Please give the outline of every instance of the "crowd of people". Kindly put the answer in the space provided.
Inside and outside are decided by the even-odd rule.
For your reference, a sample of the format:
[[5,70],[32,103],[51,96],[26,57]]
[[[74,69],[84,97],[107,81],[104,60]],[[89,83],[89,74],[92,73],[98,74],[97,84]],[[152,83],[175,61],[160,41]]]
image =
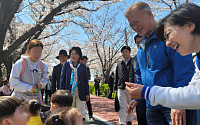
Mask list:
[[[137,55],[131,58],[131,48],[128,46],[122,46],[121,51],[123,59],[117,63],[115,74],[113,71],[108,78],[108,82],[110,90],[108,97],[111,100],[114,87],[119,103],[119,119],[120,125],[132,125],[132,121],[134,116],[134,108],[136,110],[138,125],[195,125],[200,124],[198,110],[200,106],[200,90],[199,86],[200,82],[200,53],[200,6],[190,3],[186,3],[181,5],[157,23],[154,18],[153,14],[149,5],[144,2],[136,2],[126,10],[125,15],[129,22],[131,28],[138,33],[134,39],[138,49]],[[59,54],[56,58],[61,62],[53,68],[52,76],[47,74],[48,68],[46,64],[41,60],[43,45],[41,41],[35,39],[30,41],[25,54],[13,65],[9,81],[4,79],[3,85],[0,89],[0,124],[5,125],[44,125],[83,125],[86,117],[86,113],[85,104],[87,104],[89,115],[89,119],[93,117],[92,107],[90,99],[89,86],[89,81],[91,78],[90,69],[86,66],[88,58],[82,55],[81,47],[72,47],[69,51],[69,56],[66,50],[60,50]],[[96,97],[100,95],[99,86],[101,81],[98,75],[95,75],[94,84]],[[50,104],[50,108],[46,111],[42,111],[43,101],[43,94],[45,91],[45,103]],[[194,65],[192,53],[196,53],[196,60]]]

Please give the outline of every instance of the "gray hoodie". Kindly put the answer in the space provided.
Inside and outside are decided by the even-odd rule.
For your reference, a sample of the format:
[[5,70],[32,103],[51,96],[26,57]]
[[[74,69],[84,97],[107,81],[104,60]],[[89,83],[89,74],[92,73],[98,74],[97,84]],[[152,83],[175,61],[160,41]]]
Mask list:
[[[40,67],[40,61],[42,60],[35,61],[37,62],[33,62],[27,57],[29,56],[22,55],[20,60],[17,61],[14,65],[11,72],[10,79],[10,83],[13,87],[14,89],[14,93],[13,91],[12,96],[16,97],[23,100],[28,101],[31,99],[38,99],[38,94],[34,93],[32,93],[32,88],[34,85],[35,87],[38,82],[41,84],[42,84],[42,88],[46,88],[45,87],[48,82],[47,72],[48,68],[47,65],[44,64],[44,67],[43,72]],[[22,71],[22,60],[25,59],[26,61],[26,65],[25,70],[22,76],[20,76],[20,75]],[[33,72],[33,69],[36,69],[37,71],[38,72]],[[37,91],[39,92],[41,98],[41,90]]]

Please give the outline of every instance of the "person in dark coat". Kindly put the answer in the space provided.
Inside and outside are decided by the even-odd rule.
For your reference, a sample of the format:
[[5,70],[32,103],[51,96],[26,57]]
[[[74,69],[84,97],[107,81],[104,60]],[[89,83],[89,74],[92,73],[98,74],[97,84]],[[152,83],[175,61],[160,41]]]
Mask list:
[[[93,119],[92,105],[91,104],[90,97],[89,100],[86,102],[88,110],[90,120],[92,117]],[[86,65],[88,60],[87,56],[82,56],[81,60],[79,61],[82,63]],[[90,71],[89,67],[86,67],[88,72],[88,80],[92,79],[91,78]]]
[[56,93],[54,92],[58,89],[60,89],[60,78],[61,72],[64,62],[67,62],[69,56],[68,55],[66,50],[60,50],[59,53],[59,55],[55,57],[58,59],[59,59],[60,63],[58,65],[54,66],[52,74],[52,84],[51,89],[52,87],[51,91],[51,94]]
[[[49,75],[49,80],[46,86],[45,93],[45,104],[48,105],[50,101],[51,93],[51,89],[52,81],[51,83],[52,79],[51,75]],[[49,102],[48,100],[49,98]]]
[[112,96],[114,84],[114,73],[113,71],[109,77],[108,82],[108,83],[110,90],[108,97],[110,99],[112,99]]
[[[119,102],[120,107],[119,112],[119,119],[120,125],[126,125],[124,124],[131,125],[132,125],[132,122],[134,115],[132,111],[130,114],[126,115],[127,109],[127,104],[128,106],[131,102],[130,94],[128,92],[125,88],[126,86],[125,82],[129,81],[129,75],[130,71],[134,71],[134,66],[133,66],[135,58],[130,56],[131,52],[131,48],[128,46],[123,46],[121,49],[121,53],[123,57],[123,60],[117,63],[117,65],[115,75],[115,88],[116,92]],[[133,77],[133,80],[135,80],[135,77]]]
[[[98,95],[99,96],[100,95],[100,91],[99,87],[100,79],[99,80],[98,75],[95,75],[94,84],[95,88],[95,92],[96,96]],[[98,92],[97,93],[97,91],[98,91]]]

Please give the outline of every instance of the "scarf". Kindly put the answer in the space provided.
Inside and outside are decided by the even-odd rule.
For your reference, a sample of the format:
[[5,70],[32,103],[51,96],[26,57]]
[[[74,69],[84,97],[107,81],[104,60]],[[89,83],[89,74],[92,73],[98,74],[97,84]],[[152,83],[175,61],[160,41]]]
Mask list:
[[80,66],[80,62],[77,66],[78,67],[74,67],[71,59],[70,62],[69,61],[70,65],[70,66],[72,69],[71,76],[70,85],[72,85],[71,93],[73,97],[74,94],[74,91],[78,84],[78,75],[77,71],[79,66]]

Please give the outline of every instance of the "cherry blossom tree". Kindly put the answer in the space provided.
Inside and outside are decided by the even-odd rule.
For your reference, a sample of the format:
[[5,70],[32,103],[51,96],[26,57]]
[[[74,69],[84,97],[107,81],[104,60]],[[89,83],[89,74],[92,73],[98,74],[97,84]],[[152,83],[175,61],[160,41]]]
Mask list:
[[[0,59],[1,57],[0,64],[1,67],[3,63],[7,68],[8,75],[11,69],[13,61],[14,62],[19,58],[21,54],[25,52],[28,42],[32,39],[39,39],[43,41],[48,39],[52,39],[52,37],[59,34],[63,29],[69,25],[71,18],[78,16],[83,16],[87,13],[91,11],[96,11],[105,4],[113,3],[111,1],[98,3],[94,8],[87,8],[84,6],[84,2],[80,1],[72,0],[30,0],[32,1],[26,0],[1,0],[0,3]],[[51,42],[44,43],[47,48],[51,48],[58,41],[54,40],[51,40]],[[2,72],[0,69],[0,76],[2,76]],[[50,52],[43,56],[46,57]]]
[[90,67],[93,71],[93,73],[101,71],[102,76],[104,83],[107,83],[107,79],[113,67],[114,68],[116,63],[122,60],[121,52],[120,51],[122,47],[128,45],[132,47],[134,45],[133,36],[134,31],[129,28],[128,24],[124,24],[123,20],[122,22],[118,21],[116,17],[117,17],[120,12],[123,8],[122,5],[124,4],[115,5],[115,3],[112,5],[108,5],[101,8],[101,12],[95,13],[97,12],[88,13],[87,16],[80,18],[83,20],[76,21],[78,20],[74,20],[75,25],[76,24],[81,26],[88,38],[88,40],[84,41],[84,45],[82,45],[82,49],[85,55],[87,55],[89,59],[89,63]]

